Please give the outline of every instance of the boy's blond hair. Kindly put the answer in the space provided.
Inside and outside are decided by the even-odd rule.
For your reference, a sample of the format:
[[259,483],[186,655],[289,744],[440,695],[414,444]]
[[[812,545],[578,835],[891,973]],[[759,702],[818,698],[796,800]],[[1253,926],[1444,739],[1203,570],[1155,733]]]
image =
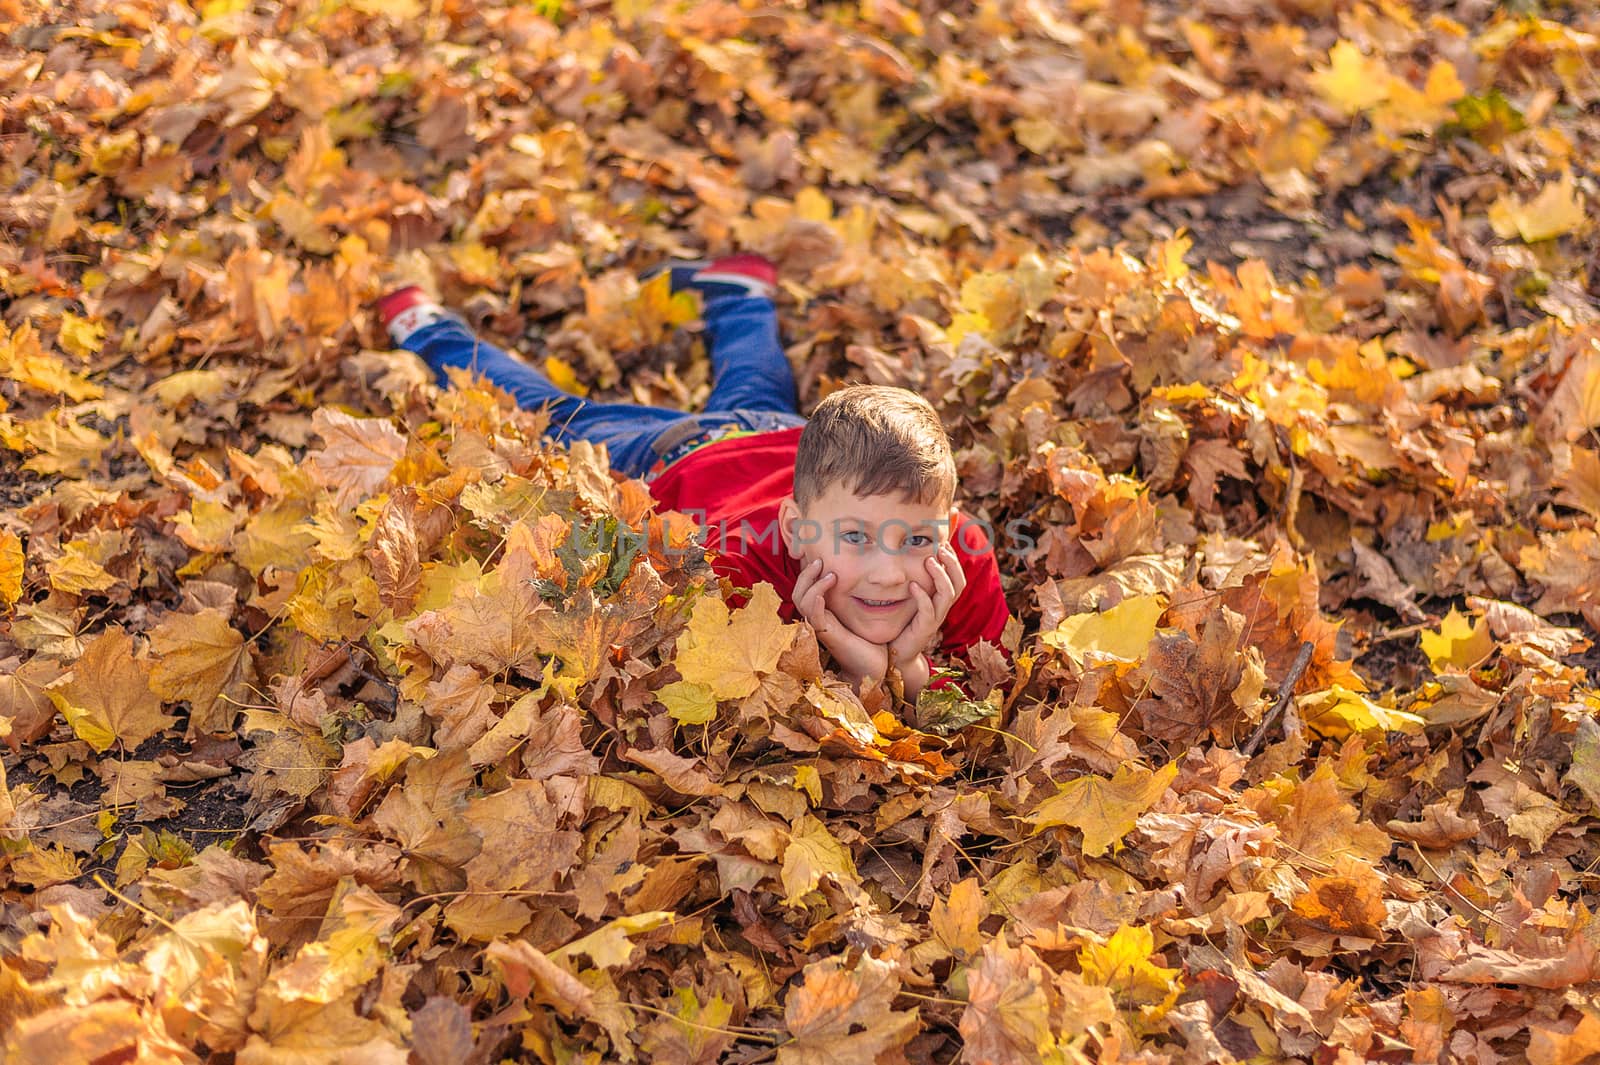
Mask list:
[[855,385],[832,392],[817,405],[800,437],[794,472],[794,499],[804,509],[836,483],[860,496],[873,496],[897,492],[908,500],[947,506],[953,502],[956,472],[948,437],[937,413],[924,398],[902,387]]

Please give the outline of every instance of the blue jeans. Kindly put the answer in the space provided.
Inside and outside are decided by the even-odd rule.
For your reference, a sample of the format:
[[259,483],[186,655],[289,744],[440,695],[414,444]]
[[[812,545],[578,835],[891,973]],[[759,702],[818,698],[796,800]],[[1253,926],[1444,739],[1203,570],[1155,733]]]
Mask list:
[[607,447],[612,467],[630,476],[642,476],[666,453],[704,435],[727,428],[761,432],[797,427],[806,423],[797,410],[795,381],[779,340],[776,310],[771,300],[760,296],[727,296],[707,301],[703,310],[713,371],[713,387],[702,413],[696,414],[640,404],[592,402],[561,390],[533,366],[478,338],[457,321],[442,319],[420,328],[405,340],[404,347],[420,355],[442,380],[448,367],[462,367],[474,371],[513,396],[526,409],[547,406],[552,417],[548,435],[564,444],[580,438]]

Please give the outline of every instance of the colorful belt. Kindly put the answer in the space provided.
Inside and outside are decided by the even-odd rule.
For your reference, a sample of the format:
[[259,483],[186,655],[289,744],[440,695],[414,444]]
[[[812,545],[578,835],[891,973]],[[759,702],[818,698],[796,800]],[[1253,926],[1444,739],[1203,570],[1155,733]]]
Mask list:
[[673,465],[695,451],[714,442],[735,437],[757,435],[759,431],[746,429],[735,423],[706,427],[692,421],[686,421],[663,432],[652,445],[658,456],[657,460],[644,475],[643,480],[652,481]]

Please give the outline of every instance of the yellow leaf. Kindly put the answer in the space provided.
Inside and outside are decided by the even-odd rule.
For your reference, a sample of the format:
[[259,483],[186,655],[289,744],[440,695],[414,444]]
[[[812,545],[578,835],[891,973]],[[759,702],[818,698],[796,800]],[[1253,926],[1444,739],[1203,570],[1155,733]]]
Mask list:
[[805,793],[810,799],[813,805],[820,804],[822,800],[821,781],[820,774],[816,767],[809,765],[796,766],[794,785],[795,789]]
[[242,635],[229,624],[228,614],[212,607],[191,615],[173,614],[150,632],[151,649],[156,658],[150,677],[151,688],[167,702],[187,700],[191,707],[189,729],[192,734],[230,730],[240,702],[245,700],[254,675],[249,650]]
[[1053,630],[1042,635],[1041,640],[1048,646],[1062,651],[1080,664],[1089,653],[1103,654],[1130,661],[1140,660],[1156,631],[1157,622],[1166,608],[1166,598],[1158,594],[1132,595],[1104,612],[1074,615],[1066,618]]
[[857,874],[850,852],[832,835],[824,823],[807,813],[792,831],[783,855],[781,879],[786,892],[785,904],[798,906],[807,894],[814,890],[825,875],[833,875],[841,879],[855,880]]
[[351,7],[365,14],[379,16],[385,16],[399,22],[415,19],[425,13],[426,7],[418,0],[350,0]]
[[1568,171],[1557,181],[1546,185],[1533,200],[1525,202],[1507,192],[1490,206],[1488,213],[1493,230],[1502,239],[1520,237],[1524,242],[1532,243],[1575,231],[1584,223],[1586,216],[1584,198],[1576,187],[1572,173]]
[[39,452],[22,464],[25,470],[46,475],[59,474],[80,478],[100,463],[110,442],[107,437],[69,417],[62,420],[47,414],[46,416],[20,423],[18,427],[22,430],[22,447],[6,442],[16,450],[32,449]]
[[646,336],[653,336],[663,328],[675,328],[695,320],[700,312],[694,292],[685,291],[674,294],[671,290],[670,276],[664,272],[640,285],[634,307]]
[[980,927],[981,923],[989,914],[989,908],[977,878],[969,878],[954,885],[951,889],[947,901],[935,899],[930,910],[930,928],[936,938],[960,961],[976,956],[983,946],[983,937]]
[[101,323],[66,312],[64,312],[58,336],[58,343],[71,354],[81,360],[87,360],[100,351],[105,339],[105,328]]
[[717,711],[717,701],[709,688],[702,684],[680,681],[666,685],[656,693],[658,699],[667,709],[670,716],[682,725],[706,724],[715,718]]
[[556,356],[546,356],[545,365],[545,374],[557,387],[569,393],[580,396],[586,396],[590,390],[578,378],[571,364]]
[[617,918],[592,932],[552,952],[549,957],[557,960],[582,954],[587,955],[598,968],[607,969],[626,964],[635,949],[630,936],[653,930],[676,920],[678,915],[670,911],[651,911]]
[[119,628],[109,628],[91,641],[66,680],[53,683],[47,692],[72,727],[75,734],[101,753],[120,740],[129,750],[168,726],[173,720],[162,713],[160,700],[150,689],[143,669],[134,656],[134,639]]
[[1452,607],[1436,631],[1421,630],[1420,643],[1434,673],[1443,673],[1450,669],[1467,670],[1479,663],[1494,650],[1495,644],[1485,619],[1470,620]]
[[1083,831],[1083,854],[1097,858],[1132,831],[1139,816],[1147,810],[1164,794],[1177,772],[1177,762],[1154,771],[1135,765],[1121,765],[1110,780],[1093,776],[1084,776],[1063,784],[1057,794],[1046,799],[1023,820],[1036,826],[1036,831],[1063,825],[1075,827]]
[[1331,689],[1301,697],[1298,702],[1300,712],[1307,725],[1322,735],[1334,738],[1377,731],[1420,732],[1425,724],[1425,719],[1416,714],[1384,707],[1336,683]]
[[46,566],[52,588],[65,594],[82,595],[106,591],[119,583],[119,579],[104,568],[104,564],[127,548],[126,534],[98,534],[90,538],[70,541],[64,547],[61,555]]
[[1079,963],[1084,982],[1110,989],[1118,1006],[1122,1008],[1138,1008],[1146,1017],[1158,1017],[1173,1005],[1183,986],[1180,970],[1161,966],[1150,960],[1154,950],[1154,937],[1149,927],[1122,925],[1102,944],[1088,944],[1079,953]]
[[1313,89],[1325,100],[1350,115],[1374,106],[1388,98],[1392,77],[1382,57],[1366,57],[1350,41],[1340,40],[1329,52],[1329,67],[1315,70],[1309,77]]
[[687,631],[678,639],[675,663],[684,681],[706,687],[715,699],[740,699],[753,693],[759,687],[761,675],[773,672],[781,655],[793,642],[796,626],[785,624],[778,615],[778,596],[770,584],[762,583],[753,590],[747,605],[731,613],[721,599],[703,598],[695,606]]
[[503,268],[500,253],[495,249],[476,242],[452,246],[450,256],[464,282],[470,284],[494,287],[500,285]]
[[166,407],[173,408],[191,398],[201,404],[209,404],[220,400],[228,385],[227,377],[218,370],[188,370],[171,374],[152,386],[153,395]]
[[25,562],[25,556],[20,539],[13,533],[8,530],[0,530],[0,606],[8,609],[20,599],[22,591]]
[[807,186],[799,191],[794,198],[793,203],[796,218],[806,221],[827,222],[832,219],[834,210],[831,202],[825,194],[815,187]]

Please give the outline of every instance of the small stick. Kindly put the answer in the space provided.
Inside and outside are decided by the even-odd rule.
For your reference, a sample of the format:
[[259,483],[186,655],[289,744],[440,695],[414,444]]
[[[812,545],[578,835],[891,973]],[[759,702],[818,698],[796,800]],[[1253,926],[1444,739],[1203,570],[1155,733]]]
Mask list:
[[1298,714],[1288,714],[1288,709],[1292,701],[1295,687],[1310,664],[1314,646],[1311,641],[1303,641],[1297,654],[1281,685],[1277,701],[1242,749],[1243,755],[1253,756],[1265,738],[1268,731],[1280,715],[1285,715],[1285,733],[1297,734],[1302,730]]

